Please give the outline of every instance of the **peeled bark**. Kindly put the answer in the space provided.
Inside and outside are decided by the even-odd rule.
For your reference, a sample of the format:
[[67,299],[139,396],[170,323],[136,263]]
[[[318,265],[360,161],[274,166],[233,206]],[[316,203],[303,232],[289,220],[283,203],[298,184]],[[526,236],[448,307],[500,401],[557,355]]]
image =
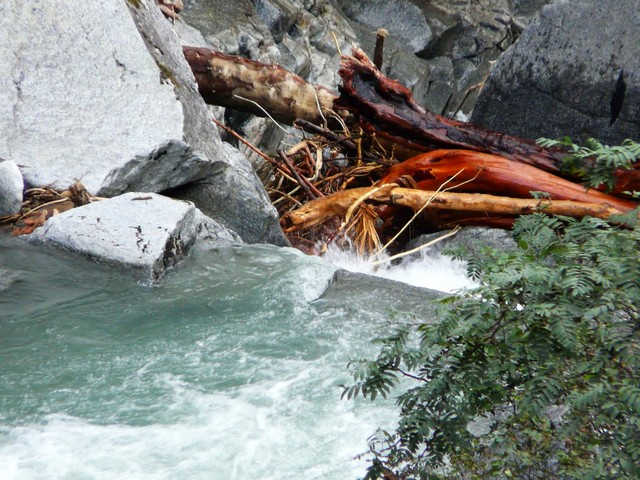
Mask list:
[[504,221],[506,216],[514,216],[538,212],[579,218],[590,216],[606,219],[612,216],[629,212],[628,208],[615,208],[605,203],[590,203],[565,200],[529,199],[513,198],[484,194],[441,192],[402,188],[392,184],[383,187],[373,193],[374,187],[359,188],[344,190],[309,202],[298,209],[283,216],[282,223],[285,231],[289,233],[318,225],[335,216],[344,216],[348,209],[359,199],[369,194],[368,201],[390,205],[407,207],[417,211],[429,203],[426,210],[442,210],[458,212],[476,213],[476,222],[469,221],[474,217],[465,216],[465,224],[486,225],[492,222],[483,220],[485,214],[497,215],[499,221]]
[[344,56],[339,74],[342,78],[342,84],[339,88],[341,95],[335,104],[359,116],[366,126],[377,134],[413,149],[428,151],[438,148],[460,148],[481,152],[498,154],[510,159],[552,172],[559,172],[559,164],[566,152],[559,149],[554,150],[542,148],[532,141],[507,135],[462,122],[451,120],[426,110],[415,102],[409,89],[399,83],[384,76],[360,49],[354,48],[351,56]]
[[191,47],[183,47],[184,54],[194,74],[201,94],[206,103],[242,110],[260,116],[266,116],[265,111],[276,120],[291,125],[296,119],[301,118],[320,125],[331,116],[336,95],[324,87],[311,85],[300,77],[276,65],[267,65],[244,58],[231,56],[205,48]]

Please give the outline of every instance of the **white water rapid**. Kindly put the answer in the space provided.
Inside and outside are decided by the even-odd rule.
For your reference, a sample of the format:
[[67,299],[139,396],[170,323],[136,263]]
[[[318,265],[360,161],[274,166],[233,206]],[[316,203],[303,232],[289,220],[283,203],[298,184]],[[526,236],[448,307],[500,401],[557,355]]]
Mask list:
[[[265,246],[232,246],[196,254],[153,287],[138,285],[127,276],[62,254],[40,252],[12,240],[0,240],[0,480],[75,479],[192,480],[340,480],[361,478],[366,468],[367,439],[380,426],[392,429],[397,419],[393,400],[340,400],[341,384],[351,381],[346,368],[350,359],[375,356],[376,347],[369,342],[389,329],[389,312],[375,304],[368,288],[340,297],[340,292],[321,304],[312,301],[325,289],[337,267],[366,272],[364,261],[333,252],[325,260],[305,256],[296,251]],[[470,285],[460,266],[445,259],[427,257],[389,270],[378,270],[376,274],[446,291]],[[350,308],[356,295],[361,301],[357,309]]]

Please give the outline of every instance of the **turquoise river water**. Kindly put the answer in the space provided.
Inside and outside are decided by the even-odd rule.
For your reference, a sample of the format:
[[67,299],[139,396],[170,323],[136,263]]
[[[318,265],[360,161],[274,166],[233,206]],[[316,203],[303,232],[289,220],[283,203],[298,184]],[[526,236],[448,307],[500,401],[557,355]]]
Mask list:
[[[36,249],[5,237],[0,240],[0,480],[58,479],[211,479],[215,480],[296,479],[357,479],[366,469],[366,440],[379,426],[392,427],[397,418],[393,401],[340,400],[340,384],[348,382],[347,361],[376,354],[371,339],[388,327],[389,313],[374,301],[368,310],[366,298],[353,309],[349,298],[334,298],[330,304],[314,302],[327,285],[337,267],[326,260],[304,256],[297,251],[266,246],[229,246],[195,254],[153,286],[137,283],[130,276],[65,255]],[[453,275],[453,286],[462,281],[459,272],[439,273],[436,284]],[[413,276],[429,277],[424,271]]]

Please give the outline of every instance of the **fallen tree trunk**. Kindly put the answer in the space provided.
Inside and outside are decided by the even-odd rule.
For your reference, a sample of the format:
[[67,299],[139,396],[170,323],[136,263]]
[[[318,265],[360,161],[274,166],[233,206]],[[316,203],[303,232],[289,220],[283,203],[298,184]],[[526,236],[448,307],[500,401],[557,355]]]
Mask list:
[[[415,102],[409,89],[383,75],[360,49],[354,48],[352,56],[344,56],[339,73],[343,79],[339,97],[327,88],[311,85],[300,77],[276,65],[267,65],[240,57],[228,55],[206,48],[184,46],[183,51],[196,79],[201,94],[206,103],[242,110],[261,116],[269,115],[278,121],[291,125],[298,119],[322,126],[337,114],[349,125],[356,126],[356,116],[365,130],[407,149],[402,155],[396,148],[397,158],[405,159],[418,153],[444,148],[469,150],[500,155],[518,164],[523,163],[559,175],[560,165],[567,152],[559,148],[551,149],[541,147],[531,140],[511,136],[466,123],[448,119],[424,109]],[[640,169],[619,172],[615,193],[640,190]]]
[[498,153],[508,158],[557,172],[557,164],[566,153],[559,149],[551,150],[540,147],[530,140],[512,137],[468,124],[447,119],[428,111],[416,104],[407,88],[383,75],[360,49],[353,48],[353,56],[343,56],[343,65],[339,72],[343,79],[340,97],[325,87],[311,85],[299,76],[276,65],[268,65],[240,57],[227,55],[207,48],[185,46],[182,51],[194,74],[201,94],[206,103],[246,111],[259,116],[266,116],[266,112],[276,120],[292,125],[297,118],[320,126],[338,109],[346,123],[354,122],[345,112],[350,112],[378,135],[407,148],[413,153],[425,152],[437,148],[461,148],[490,153]]
[[[507,226],[516,215],[535,210],[541,201],[530,199],[532,191],[550,194],[551,204],[544,201],[545,211],[576,216],[590,215],[606,217],[612,212],[622,213],[636,207],[636,203],[594,190],[589,190],[559,176],[561,159],[567,154],[564,150],[542,148],[530,140],[513,137],[442,117],[417,105],[408,89],[382,75],[360,49],[353,49],[353,56],[345,56],[339,73],[343,79],[339,97],[327,89],[310,85],[300,77],[279,67],[230,56],[204,48],[184,47],[185,56],[193,71],[201,93],[207,103],[243,110],[262,116],[269,115],[280,122],[291,124],[296,120],[309,131],[309,124],[324,125],[322,132],[327,136],[326,119],[340,115],[350,128],[359,124],[378,138],[383,138],[414,151],[429,152],[392,167],[381,183],[402,182],[403,178],[411,177],[409,184],[431,193],[456,175],[456,180],[445,188],[455,186],[457,191],[484,194],[468,201],[474,206],[468,211],[463,201],[465,192],[446,195],[463,195],[455,201],[439,202],[434,224],[453,223]],[[623,190],[640,190],[640,170],[636,169],[618,173],[617,193]],[[313,207],[323,205],[317,214],[321,218],[338,215],[342,208],[338,197],[331,195],[323,204],[309,203]],[[379,199],[380,193],[371,198],[392,208],[382,206],[378,211],[385,219],[393,218],[393,210],[402,203]],[[359,159],[363,157],[362,141],[331,139],[349,146]],[[282,219],[291,228],[297,228],[297,213],[293,212]],[[494,202],[495,207],[487,206],[487,201]],[[505,195],[505,199],[487,194]]]
[[328,196],[313,200],[294,211],[288,213],[282,217],[283,228],[287,233],[309,228],[320,224],[335,216],[344,216],[349,208],[357,201],[365,197],[369,201],[387,205],[408,207],[417,212],[428,204],[427,209],[478,213],[478,224],[482,224],[482,215],[487,213],[508,216],[514,216],[539,212],[557,215],[563,215],[578,218],[589,216],[606,219],[612,216],[627,213],[630,209],[619,209],[603,203],[589,203],[566,200],[530,199],[513,198],[484,194],[442,192],[403,188],[393,184],[380,187],[357,188],[340,191]]
[[423,152],[441,148],[465,149],[487,153],[492,153],[554,173],[558,173],[560,163],[566,152],[560,149],[546,149],[539,146],[533,141],[488,130],[478,126],[448,119],[424,109],[415,102],[409,89],[399,83],[384,76],[360,49],[354,48],[351,56],[344,56],[339,73],[342,79],[342,84],[339,88],[341,95],[335,103],[338,107],[349,111],[359,117],[364,126],[378,135],[405,146]]
[[242,110],[262,117],[266,116],[266,112],[276,120],[291,125],[298,118],[307,120],[321,126],[333,113],[333,102],[337,96],[327,88],[311,85],[300,77],[276,65],[267,65],[244,58],[227,55],[210,49],[184,46],[182,51],[194,74],[201,94],[206,103]]

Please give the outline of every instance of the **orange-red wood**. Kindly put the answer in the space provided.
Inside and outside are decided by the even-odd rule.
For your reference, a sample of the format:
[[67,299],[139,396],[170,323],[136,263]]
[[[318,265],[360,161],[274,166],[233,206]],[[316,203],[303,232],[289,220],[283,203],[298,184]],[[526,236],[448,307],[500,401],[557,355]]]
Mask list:
[[380,180],[380,185],[399,182],[402,176],[410,176],[421,190],[436,190],[446,183],[445,188],[460,192],[484,193],[519,198],[533,198],[532,192],[544,192],[549,194],[551,199],[562,200],[570,200],[589,203],[605,203],[620,210],[625,211],[635,208],[637,204],[632,201],[620,198],[592,189],[586,191],[585,187],[526,164],[518,163],[500,156],[464,150],[435,150],[409,159],[390,168],[388,174]]

